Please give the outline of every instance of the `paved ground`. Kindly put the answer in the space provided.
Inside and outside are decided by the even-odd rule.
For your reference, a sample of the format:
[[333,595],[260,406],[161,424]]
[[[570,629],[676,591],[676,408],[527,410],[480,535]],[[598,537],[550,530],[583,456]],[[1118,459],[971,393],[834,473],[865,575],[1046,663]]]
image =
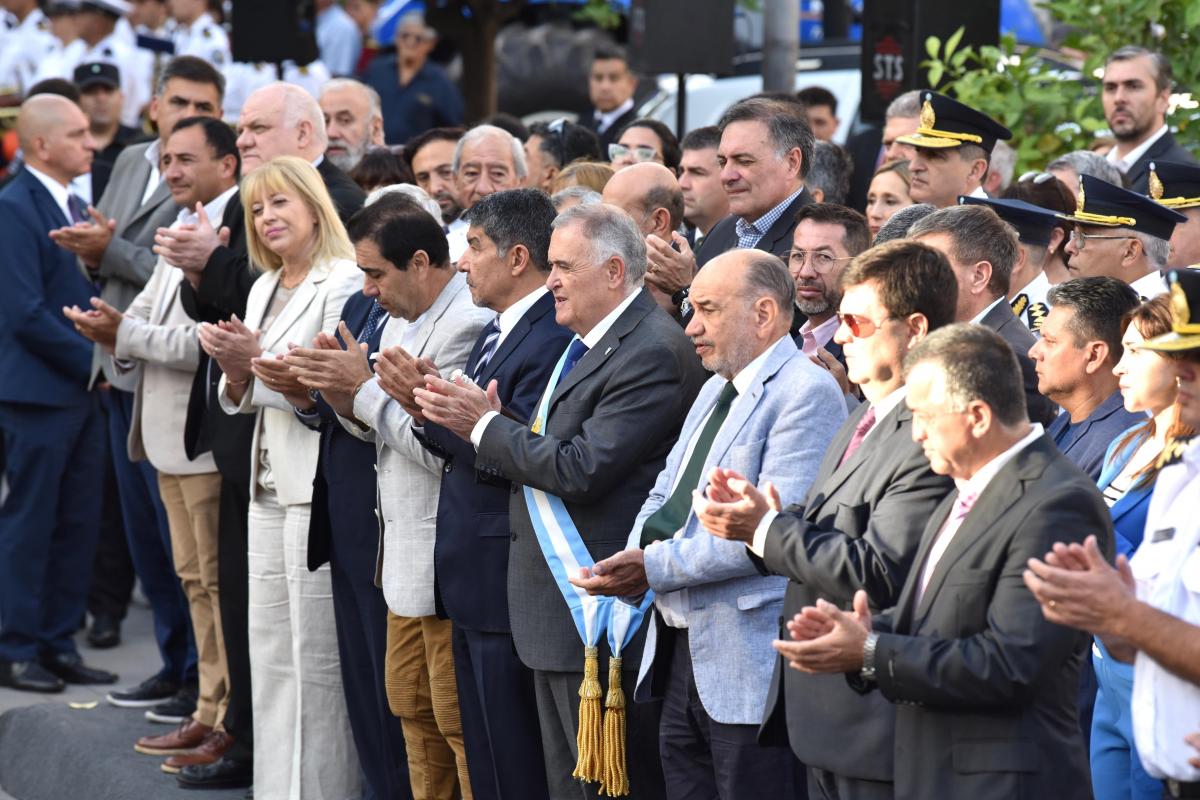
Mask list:
[[[141,735],[167,732],[170,727],[145,721],[142,710],[114,708],[103,699],[110,687],[71,687],[59,695],[39,695],[0,688],[0,800],[218,800],[234,800],[244,795],[244,790],[202,792],[180,790],[172,777],[159,770],[160,759],[135,753],[132,743]],[[135,602],[124,624],[122,645],[110,650],[93,650],[79,636],[80,651],[88,664],[117,672],[120,676],[119,686],[135,685],[157,669],[159,662],[152,636],[151,614],[147,608]],[[71,704],[96,704],[89,708],[71,708]]]

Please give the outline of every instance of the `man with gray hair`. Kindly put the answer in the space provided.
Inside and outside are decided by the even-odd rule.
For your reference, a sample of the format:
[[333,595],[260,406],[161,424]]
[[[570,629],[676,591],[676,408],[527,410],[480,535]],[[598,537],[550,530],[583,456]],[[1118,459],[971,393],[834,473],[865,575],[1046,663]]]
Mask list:
[[971,204],[954,206],[936,211],[915,224],[909,231],[909,237],[941,251],[946,256],[957,278],[958,292],[955,321],[976,323],[996,331],[1012,348],[1020,364],[1030,419],[1047,425],[1054,417],[1057,407],[1038,392],[1036,369],[1028,354],[1037,339],[1013,312],[1006,299],[1013,269],[1019,257],[1018,233],[988,206]]
[[842,205],[846,203],[853,164],[849,153],[841,146],[829,141],[816,141],[814,148],[812,167],[806,180],[806,184],[815,203],[828,203]]
[[[608,611],[565,579],[625,548],[636,517],[680,431],[680,426],[704,380],[704,371],[681,327],[656,305],[643,285],[646,257],[644,238],[630,216],[608,204],[576,206],[556,217],[549,247],[550,274],[546,284],[554,299],[556,321],[575,333],[534,408],[530,422],[504,414],[492,391],[432,378],[429,389],[415,392],[425,417],[469,438],[475,447],[479,474],[524,485],[524,491],[511,494],[508,599],[513,640],[520,660],[534,671],[534,681],[550,797],[592,800],[596,790],[571,777],[576,768],[585,781],[600,780],[594,751],[578,752],[580,686],[588,673],[587,698],[603,698],[597,678],[601,657],[611,652],[609,637],[621,647],[622,662],[610,663],[609,682],[634,687],[643,639],[638,620],[608,633],[577,625],[567,603],[581,604],[601,614]],[[664,796],[658,741],[659,705],[631,703],[626,706],[629,780],[633,799]],[[598,721],[600,700],[588,701],[586,721]],[[567,552],[579,555],[569,564],[556,554]]]
[[990,197],[998,197],[1008,188],[1012,181],[1014,173],[1017,155],[1015,148],[1003,141],[997,141],[992,152],[988,172],[983,183],[983,190]]
[[[518,188],[524,185],[528,173],[524,150],[521,142],[508,132],[496,126],[484,124],[472,128],[458,140],[454,152],[452,167],[459,204],[465,213],[481,199],[495,192]],[[451,226],[449,234],[450,256],[454,263],[466,248],[466,220],[459,224]]]
[[1120,188],[1085,175],[1081,179],[1079,198],[1082,202],[1073,215],[1062,218],[1075,224],[1065,249],[1068,258],[1067,267],[1072,277],[1108,276],[1128,283],[1142,298],[1151,298],[1166,290],[1162,274],[1170,259],[1170,240],[1177,224],[1187,223],[1187,217],[1136,192]]
[[1121,172],[1103,156],[1090,150],[1076,150],[1061,156],[1048,164],[1046,171],[1063,182],[1072,196],[1078,195],[1079,181],[1082,175],[1089,175],[1116,186],[1123,186],[1123,178]]
[[1154,161],[1170,161],[1197,163],[1191,153],[1177,144],[1167,125],[1166,118],[1173,86],[1171,63],[1160,53],[1138,46],[1124,46],[1113,52],[1106,61],[1102,81],[1102,102],[1106,119],[1117,143],[1105,156],[1123,175],[1125,185],[1139,194],[1147,194],[1149,189],[1149,162]]
[[[847,414],[842,393],[829,373],[809,360],[790,339],[795,288],[785,264],[771,254],[747,248],[719,255],[696,278],[691,296],[695,312],[685,331],[692,339],[705,367],[715,373],[691,407],[679,438],[632,528],[638,544],[596,564],[590,577],[571,581],[595,594],[632,598],[654,590],[656,623],[648,627],[637,696],[649,696],[653,685],[665,686],[660,749],[669,798],[718,797],[726,800],[797,797],[806,784],[802,765],[782,743],[762,747],[756,740],[775,658],[762,644],[777,636],[786,577],[761,574],[742,545],[709,536],[692,510],[692,494],[705,488],[713,469],[735,459],[750,482],[772,482],[783,497],[805,496],[827,447]],[[763,598],[752,607],[744,599],[751,596]]]
[[324,119],[327,142],[325,156],[339,168],[348,173],[355,168],[370,148],[384,145],[383,122],[380,97],[374,89],[356,80],[342,78],[329,81],[321,89],[318,100]]

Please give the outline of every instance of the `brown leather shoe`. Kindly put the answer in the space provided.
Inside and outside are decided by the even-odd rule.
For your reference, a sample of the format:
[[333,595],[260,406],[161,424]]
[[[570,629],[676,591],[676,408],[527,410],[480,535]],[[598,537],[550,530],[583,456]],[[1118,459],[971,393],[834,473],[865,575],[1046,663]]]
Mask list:
[[213,763],[220,759],[229,749],[233,743],[233,738],[223,731],[212,730],[197,747],[182,753],[170,756],[161,766],[162,771],[171,774],[179,773],[184,766],[195,765],[204,765]]
[[166,756],[187,752],[198,746],[213,729],[190,718],[182,723],[179,727],[170,733],[158,736],[143,737],[136,741],[134,748],[137,752],[150,755]]

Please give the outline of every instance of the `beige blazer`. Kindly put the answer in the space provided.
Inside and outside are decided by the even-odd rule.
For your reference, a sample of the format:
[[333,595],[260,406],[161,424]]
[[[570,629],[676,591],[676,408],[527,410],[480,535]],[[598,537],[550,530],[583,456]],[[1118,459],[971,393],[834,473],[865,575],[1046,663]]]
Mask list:
[[[285,398],[252,378],[240,402],[235,404],[229,397],[226,378],[222,376],[218,389],[221,406],[226,413],[257,413],[258,417],[252,444],[250,489],[252,498],[258,496],[262,456],[265,452],[270,465],[278,501],[284,505],[310,503],[319,450],[319,434],[299,421]],[[363,288],[363,275],[354,261],[336,260],[314,266],[283,309],[261,337],[264,355],[285,352],[289,343],[308,346],[317,332],[335,332],[346,299]],[[245,324],[252,329],[258,329],[268,308],[281,273],[277,270],[261,274],[251,289],[247,302]]]
[[211,454],[205,453],[193,461],[188,459],[182,440],[191,386],[200,359],[195,322],[186,314],[179,299],[179,289],[184,274],[160,258],[142,291],[131,302],[118,329],[114,352],[110,358],[110,368],[118,374],[133,375],[136,381],[131,424],[127,442],[130,460],[149,460],[156,470],[167,474],[186,475],[216,472]]

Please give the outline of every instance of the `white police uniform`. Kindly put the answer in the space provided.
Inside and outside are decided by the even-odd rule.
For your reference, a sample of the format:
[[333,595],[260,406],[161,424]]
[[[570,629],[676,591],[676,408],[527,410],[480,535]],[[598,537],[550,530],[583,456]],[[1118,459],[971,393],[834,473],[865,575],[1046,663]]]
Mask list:
[[[1137,585],[1138,600],[1195,625],[1200,625],[1200,512],[1200,448],[1193,443],[1158,473],[1146,522],[1145,537],[1130,563]],[[1186,735],[1200,731],[1200,687],[1171,673],[1140,651],[1136,656],[1132,700],[1132,718],[1135,741],[1145,769],[1155,777],[1184,782],[1200,782],[1200,771],[1187,763],[1197,752],[1183,740]]]
[[1011,302],[1014,313],[1032,332],[1038,333],[1049,310],[1047,296],[1051,286],[1045,272],[1040,272],[1037,277],[1019,291]]
[[174,34],[175,56],[187,55],[201,58],[207,61],[219,70],[225,70],[231,62],[230,42],[225,30],[212,19],[211,15],[204,13],[189,25],[177,24]]
[[60,42],[49,31],[49,20],[40,9],[35,8],[19,24],[12,14],[7,15],[4,34],[0,39],[0,94],[17,94],[23,96],[35,81],[40,61],[53,46]]
[[[269,63],[234,62],[226,72],[226,90],[223,110],[225,119],[230,122],[236,122],[240,116],[241,108],[246,98],[256,90],[278,79],[276,65]],[[330,70],[318,59],[306,65],[298,65],[292,61],[283,62],[283,82],[298,85],[315,98],[323,85],[331,79]]]
[[136,48],[130,45],[115,32],[90,48],[86,47],[75,62],[70,64],[68,74],[63,77],[71,78],[75,67],[83,63],[102,62],[111,63],[117,66],[120,72],[123,98],[122,123],[135,128],[140,127],[140,112],[149,103],[152,96],[151,75],[148,69],[149,65]]

